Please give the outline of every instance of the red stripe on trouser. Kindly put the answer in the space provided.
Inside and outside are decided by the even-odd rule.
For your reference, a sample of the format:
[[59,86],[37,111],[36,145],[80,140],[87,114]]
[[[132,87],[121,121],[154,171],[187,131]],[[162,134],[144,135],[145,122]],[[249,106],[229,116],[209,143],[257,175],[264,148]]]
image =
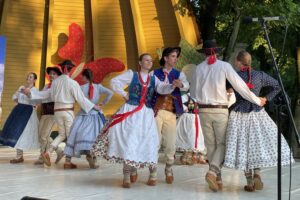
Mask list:
[[199,132],[198,119],[198,115],[199,114],[195,113],[195,126],[196,130],[195,145],[195,150],[198,146],[198,140]]

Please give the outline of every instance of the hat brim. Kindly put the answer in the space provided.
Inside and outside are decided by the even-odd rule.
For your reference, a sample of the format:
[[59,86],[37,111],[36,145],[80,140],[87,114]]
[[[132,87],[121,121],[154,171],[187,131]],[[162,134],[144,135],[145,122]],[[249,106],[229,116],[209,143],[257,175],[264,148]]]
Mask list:
[[177,58],[178,57],[179,57],[181,53],[181,47],[174,47],[173,50],[177,50],[178,52]]
[[59,75],[63,74],[62,73],[57,67],[47,67],[46,71],[49,76],[50,71],[54,71]]
[[222,48],[218,47],[214,47],[216,48],[206,48],[197,50],[199,53],[203,53],[204,54],[208,53],[209,54],[211,50],[212,49],[214,49],[215,53],[219,53],[222,52]]

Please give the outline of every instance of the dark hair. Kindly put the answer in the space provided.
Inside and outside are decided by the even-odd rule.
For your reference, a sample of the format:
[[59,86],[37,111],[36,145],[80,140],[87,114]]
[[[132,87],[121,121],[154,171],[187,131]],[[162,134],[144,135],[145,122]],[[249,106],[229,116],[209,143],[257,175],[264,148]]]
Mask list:
[[[36,79],[37,81],[37,74],[33,72],[31,72],[27,75],[30,76],[28,75],[33,75],[35,81]],[[33,85],[35,86],[35,82]]]
[[[245,67],[250,67],[251,65],[251,63],[252,61],[250,53],[246,52],[248,51],[243,50],[241,51],[240,51],[237,55],[236,59],[242,63],[242,65],[247,66]],[[250,57],[246,57],[249,55]]]
[[148,56],[146,55],[151,56],[149,53],[144,53],[139,56],[139,61],[142,61],[144,57],[144,56]]
[[65,71],[65,67],[69,73],[71,71],[74,66],[75,68],[75,66],[70,60],[66,60],[61,63],[57,65],[61,66],[62,71],[64,72]]
[[37,74],[33,72],[30,72],[29,75],[32,74],[34,78],[34,80],[37,80]]
[[181,52],[181,48],[179,47],[168,47],[164,49],[162,53],[162,56],[159,62],[162,67],[163,65],[164,67],[165,63],[164,57],[167,57],[174,52],[178,53],[177,54],[177,58],[179,57]]
[[92,70],[91,70],[87,68],[88,69],[84,69],[81,74],[83,74],[81,75],[85,77],[90,81],[88,82],[93,83],[93,74]]
[[48,75],[49,75],[51,71],[55,72],[59,77],[62,73],[62,70],[60,66],[59,65],[57,66],[53,66],[47,67],[46,71]]

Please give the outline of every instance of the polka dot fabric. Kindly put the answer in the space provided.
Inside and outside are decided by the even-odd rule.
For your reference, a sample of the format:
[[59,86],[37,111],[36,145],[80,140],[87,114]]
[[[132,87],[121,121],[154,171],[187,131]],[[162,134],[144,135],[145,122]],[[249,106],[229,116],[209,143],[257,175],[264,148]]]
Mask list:
[[[247,170],[257,168],[272,167],[277,166],[277,135],[278,133],[277,126],[263,108],[244,99],[236,92],[236,103],[232,106],[227,128],[225,160],[224,165],[226,167],[243,170]],[[281,91],[277,80],[263,72],[253,70],[251,73],[252,79],[252,83],[255,87],[251,90],[255,95],[259,96],[261,89],[266,86],[270,86],[274,89],[265,97],[270,101]],[[290,150],[285,138],[281,134],[282,142],[282,153],[281,151],[282,158],[282,165],[288,165],[290,161],[289,156]],[[248,71],[240,71],[238,73],[243,80],[247,83],[248,81]]]
[[[226,149],[224,166],[226,167],[244,170],[252,169],[257,168],[272,167],[277,166],[277,127],[276,125],[269,116],[263,108],[261,111],[257,112],[244,113],[238,112],[231,112],[229,119],[227,130],[226,143]],[[282,153],[281,151],[282,159],[282,165],[289,165],[289,154],[290,150],[288,145],[286,141],[281,134],[282,142]]]
[[[269,101],[273,99],[281,90],[277,80],[273,78],[267,74],[261,71],[259,71],[254,70],[251,72],[252,82],[253,86],[254,84],[254,88],[250,90],[256,95],[259,96],[261,89],[268,86],[272,87],[273,89],[266,97]],[[239,94],[235,91],[236,97],[236,103],[231,106],[230,110],[233,111],[239,112],[248,113],[252,111],[259,111],[263,108],[246,100]],[[239,71],[238,73],[242,79],[246,82],[248,82],[248,71]]]

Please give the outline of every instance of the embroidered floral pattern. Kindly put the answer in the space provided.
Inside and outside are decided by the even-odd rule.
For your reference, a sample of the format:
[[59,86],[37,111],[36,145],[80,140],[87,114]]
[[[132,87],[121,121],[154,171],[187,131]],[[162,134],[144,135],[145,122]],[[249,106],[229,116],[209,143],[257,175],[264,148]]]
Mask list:
[[[139,103],[142,93],[142,86],[139,82],[137,73],[134,73],[134,76],[132,81],[130,85],[129,86],[129,99],[127,102],[128,104],[135,105],[139,105]],[[151,108],[152,98],[154,94],[155,90],[155,79],[153,75],[151,78],[151,81],[148,87],[148,89],[146,97],[146,106],[150,108]]]
[[105,125],[99,135],[98,135],[96,140],[94,144],[93,143],[92,151],[93,155],[97,156],[102,157],[107,160],[113,163],[118,163],[123,164],[123,163],[127,164],[136,168],[153,167],[154,167],[158,164],[157,163],[151,162],[138,162],[130,160],[124,160],[123,158],[119,157],[112,156],[108,156],[107,152],[108,150],[109,145],[108,136],[107,138],[108,131],[105,132],[106,128],[111,122],[111,120],[109,120]]

